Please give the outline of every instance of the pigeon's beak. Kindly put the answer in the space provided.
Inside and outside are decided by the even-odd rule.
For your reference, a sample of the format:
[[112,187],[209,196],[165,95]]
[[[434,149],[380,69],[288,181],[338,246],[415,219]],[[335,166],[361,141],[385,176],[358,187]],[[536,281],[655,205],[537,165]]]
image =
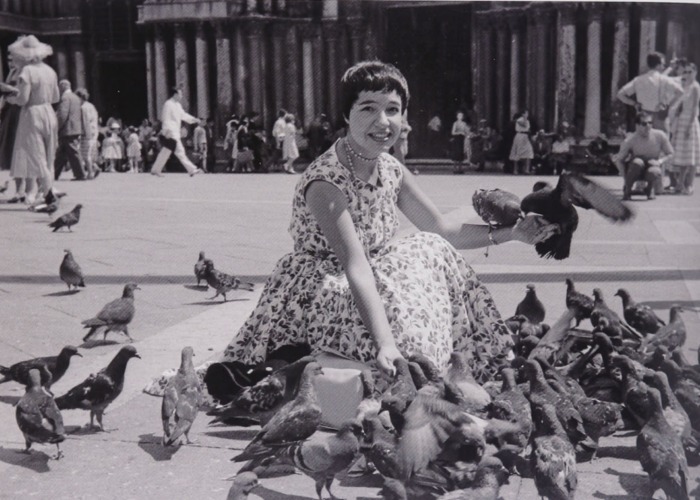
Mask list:
[[134,289],[137,290],[141,290],[141,289],[137,284]]
[[136,353],[132,356],[140,359],[142,359],[140,355]]
[[78,352],[76,352],[75,355],[81,357],[83,357],[83,355]]

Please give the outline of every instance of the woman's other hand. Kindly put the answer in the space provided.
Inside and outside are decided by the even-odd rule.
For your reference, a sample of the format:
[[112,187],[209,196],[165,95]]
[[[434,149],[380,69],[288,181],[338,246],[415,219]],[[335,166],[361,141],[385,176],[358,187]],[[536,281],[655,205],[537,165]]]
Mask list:
[[379,349],[377,357],[377,363],[380,369],[393,377],[396,373],[396,369],[394,363],[396,359],[402,358],[401,354],[393,342],[383,346]]
[[529,214],[515,224],[512,228],[512,239],[531,245],[538,243],[547,239],[560,231],[556,224],[552,224],[540,215],[533,214]]

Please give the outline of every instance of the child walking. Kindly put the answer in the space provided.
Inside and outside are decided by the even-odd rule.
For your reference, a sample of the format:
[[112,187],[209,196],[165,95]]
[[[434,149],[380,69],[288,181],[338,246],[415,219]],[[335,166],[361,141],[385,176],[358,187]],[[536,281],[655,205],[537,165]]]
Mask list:
[[114,172],[118,170],[123,159],[124,144],[116,131],[110,129],[104,139],[102,145],[102,156],[105,163],[106,172]]
[[142,153],[142,146],[136,127],[130,127],[130,135],[128,136],[127,143],[128,172],[135,173],[140,172],[139,166]]

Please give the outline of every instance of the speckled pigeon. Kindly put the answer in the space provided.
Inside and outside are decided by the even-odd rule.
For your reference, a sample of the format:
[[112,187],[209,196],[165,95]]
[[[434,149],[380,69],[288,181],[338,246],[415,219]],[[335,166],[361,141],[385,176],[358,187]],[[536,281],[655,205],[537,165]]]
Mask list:
[[90,340],[100,329],[104,328],[103,341],[109,331],[122,331],[133,343],[133,339],[128,332],[128,326],[133,319],[135,313],[134,296],[134,290],[140,289],[137,284],[131,283],[124,286],[122,297],[114,300],[105,305],[99,313],[93,318],[82,321],[84,328],[90,328],[89,332],[82,338],[84,342]]
[[226,294],[232,290],[241,289],[249,291],[253,291],[254,287],[254,283],[243,282],[236,277],[217,270],[215,269],[213,261],[210,259],[205,259],[205,265],[206,279],[209,286],[216,290],[216,294],[209,299],[211,300],[222,294],[226,302]]
[[198,377],[195,371],[192,359],[194,352],[192,347],[187,346],[182,349],[180,368],[168,382],[165,388],[161,408],[161,416],[164,430],[163,445],[168,446],[174,444],[183,434],[187,443],[191,443],[189,436],[189,432],[203,401],[203,391]]
[[65,254],[59,269],[59,275],[61,280],[67,284],[69,291],[73,286],[76,290],[79,287],[85,287],[84,276],[81,268],[75,259],[70,249],[64,249]]
[[517,196],[509,192],[497,188],[491,190],[477,189],[472,196],[472,202],[474,209],[484,222],[491,226],[511,226],[517,223],[522,214],[520,207],[521,199]]

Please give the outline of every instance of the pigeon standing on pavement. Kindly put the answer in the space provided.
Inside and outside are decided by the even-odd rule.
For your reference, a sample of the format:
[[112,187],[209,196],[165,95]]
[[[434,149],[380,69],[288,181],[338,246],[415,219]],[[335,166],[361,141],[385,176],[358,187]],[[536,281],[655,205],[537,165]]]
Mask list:
[[520,207],[521,201],[517,196],[511,193],[497,188],[491,190],[477,189],[472,196],[472,202],[474,209],[484,222],[491,226],[511,226],[515,225],[522,215]]
[[70,249],[64,249],[65,254],[59,269],[59,275],[61,280],[67,284],[69,291],[73,286],[76,290],[79,287],[85,287],[84,276],[81,268],[75,259]]
[[594,303],[593,299],[586,295],[577,291],[573,281],[571,278],[567,278],[566,281],[567,288],[566,295],[566,307],[574,312],[577,327],[580,324],[581,320],[590,318],[592,312],[594,308]]
[[250,291],[254,291],[254,283],[243,282],[236,277],[217,270],[215,269],[213,261],[210,259],[205,259],[204,264],[205,266],[206,280],[209,286],[216,290],[216,294],[209,299],[212,300],[222,294],[226,302],[226,293],[238,289]]
[[175,443],[184,434],[187,444],[191,443],[189,436],[189,432],[203,401],[203,391],[198,377],[195,371],[192,359],[194,355],[193,347],[187,346],[182,349],[180,368],[168,382],[165,388],[161,409],[161,415],[164,429],[163,444],[169,446]]
[[539,214],[550,223],[558,225],[559,229],[558,233],[534,245],[539,256],[561,260],[569,257],[573,235],[578,225],[578,216],[576,206],[586,209],[594,209],[600,214],[614,222],[622,222],[630,220],[634,214],[631,210],[603,187],[582,175],[565,172],[560,175],[557,185],[553,187],[547,182],[537,182],[533,188],[533,192],[524,197],[520,207],[525,214],[534,213]]
[[194,274],[197,280],[197,285],[200,285],[201,280],[206,280],[205,257],[205,252],[200,250],[198,260],[194,266]]
[[227,496],[227,500],[247,500],[250,492],[254,489],[259,486],[258,478],[255,472],[250,471],[246,472],[243,472],[231,478],[232,483]]
[[0,383],[14,381],[27,386],[30,382],[29,374],[30,370],[35,369],[39,371],[41,380],[41,385],[50,390],[52,384],[58,381],[65,373],[69,367],[71,356],[77,356],[82,357],[77,348],[69,345],[64,347],[61,351],[58,356],[40,357],[27,360],[16,363],[8,367],[0,366]]
[[528,284],[526,287],[526,294],[522,301],[517,305],[515,315],[524,315],[532,324],[538,324],[544,321],[545,315],[546,313],[544,304],[539,299],[536,293],[534,284]]
[[128,345],[121,348],[121,349],[107,366],[96,374],[92,374],[84,381],[71,389],[64,395],[56,399],[56,403],[60,409],[82,409],[90,411],[90,428],[94,426],[93,419],[97,419],[100,430],[104,431],[102,419],[105,409],[121,394],[124,384],[126,366],[129,360],[135,357],[141,359],[134,346]]
[[124,286],[122,297],[114,300],[105,305],[99,313],[94,317],[83,321],[84,328],[90,328],[89,332],[82,338],[84,342],[90,340],[100,329],[104,328],[103,341],[109,331],[122,331],[133,343],[133,339],[128,332],[128,326],[133,319],[135,313],[134,296],[134,290],[140,289],[137,284],[131,283]]
[[49,224],[49,227],[53,227],[53,232],[59,231],[58,230],[63,227],[67,227],[69,231],[73,232],[72,231],[71,227],[79,222],[82,207],[82,204],[77,204],[71,211],[59,217],[54,221]]
[[47,443],[56,444],[57,450],[56,460],[60,459],[63,455],[60,449],[59,443],[65,440],[65,432],[62,416],[56,403],[51,396],[42,390],[39,370],[32,368],[29,372],[29,383],[25,395],[19,400],[16,410],[16,421],[25,438],[26,446],[25,452],[29,454],[32,443]]
[[643,334],[655,333],[665,324],[648,305],[638,304],[633,300],[628,290],[620,287],[615,295],[621,297],[623,308],[623,315],[626,322],[631,326]]

